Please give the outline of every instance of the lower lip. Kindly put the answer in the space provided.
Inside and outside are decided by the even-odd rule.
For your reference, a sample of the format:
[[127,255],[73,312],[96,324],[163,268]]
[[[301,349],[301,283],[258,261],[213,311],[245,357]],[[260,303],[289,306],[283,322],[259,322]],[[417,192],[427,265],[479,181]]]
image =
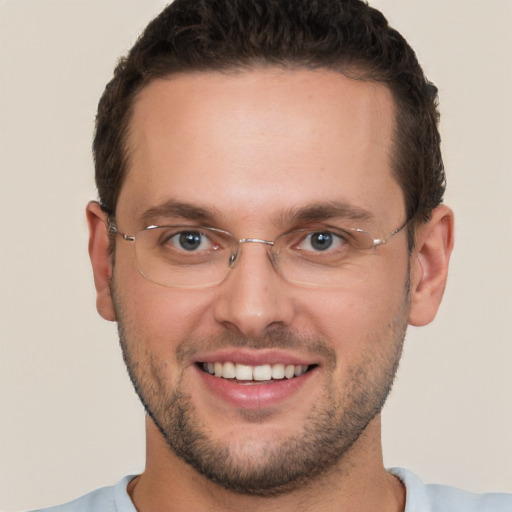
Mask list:
[[226,379],[209,374],[196,367],[196,370],[199,374],[207,388],[224,401],[236,407],[251,410],[263,409],[279,405],[297,393],[301,387],[313,377],[316,372],[316,368],[312,369],[299,377],[290,379],[274,380],[266,382],[253,382],[249,384],[230,379]]

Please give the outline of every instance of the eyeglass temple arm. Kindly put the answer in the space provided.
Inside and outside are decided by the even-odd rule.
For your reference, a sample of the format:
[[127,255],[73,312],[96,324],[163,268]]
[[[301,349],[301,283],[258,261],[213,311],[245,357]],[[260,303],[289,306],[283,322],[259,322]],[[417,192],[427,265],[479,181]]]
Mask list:
[[134,242],[136,237],[128,235],[119,231],[115,222],[115,219],[109,217],[108,219],[107,230],[108,228],[108,233],[114,235],[120,235],[123,239],[127,241]]
[[412,218],[408,218],[400,227],[397,228],[389,234],[386,238],[380,239],[374,239],[373,241],[374,247],[387,243],[391,238],[401,231],[408,225]]

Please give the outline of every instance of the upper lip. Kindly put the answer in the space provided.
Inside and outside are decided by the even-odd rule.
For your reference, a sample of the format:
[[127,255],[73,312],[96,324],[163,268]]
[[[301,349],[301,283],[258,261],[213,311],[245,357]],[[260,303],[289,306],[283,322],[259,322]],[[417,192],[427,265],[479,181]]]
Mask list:
[[242,364],[250,366],[271,365],[275,364],[296,365],[308,365],[319,364],[318,360],[314,360],[311,355],[303,355],[277,349],[243,349],[227,348],[210,352],[195,354],[193,363],[202,363],[231,362],[235,364]]

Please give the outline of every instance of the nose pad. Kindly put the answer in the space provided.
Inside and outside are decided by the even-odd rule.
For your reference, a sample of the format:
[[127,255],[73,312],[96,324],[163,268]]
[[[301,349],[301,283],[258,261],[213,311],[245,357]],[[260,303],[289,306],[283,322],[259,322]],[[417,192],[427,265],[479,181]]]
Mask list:
[[268,246],[270,247],[267,247],[267,255],[270,262],[275,272],[281,276],[282,277],[281,269],[280,268],[278,263],[279,257],[279,253],[272,251],[272,247]]
[[239,252],[239,248],[237,248],[237,250],[231,254],[228,260],[228,266],[229,268],[233,268],[238,258]]

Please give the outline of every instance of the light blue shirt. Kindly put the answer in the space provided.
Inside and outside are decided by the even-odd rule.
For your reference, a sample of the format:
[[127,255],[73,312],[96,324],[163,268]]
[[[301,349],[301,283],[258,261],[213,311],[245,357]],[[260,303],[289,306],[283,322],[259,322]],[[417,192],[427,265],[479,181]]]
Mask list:
[[[396,476],[404,483],[406,490],[406,504],[404,512],[512,512],[512,494],[498,493],[472,494],[453,487],[435,484],[424,484],[411,472],[402,468],[393,468],[388,471]],[[69,503],[54,507],[33,512],[137,512],[127,492],[127,485],[134,476],[130,475],[124,478],[114,486],[101,488]]]

